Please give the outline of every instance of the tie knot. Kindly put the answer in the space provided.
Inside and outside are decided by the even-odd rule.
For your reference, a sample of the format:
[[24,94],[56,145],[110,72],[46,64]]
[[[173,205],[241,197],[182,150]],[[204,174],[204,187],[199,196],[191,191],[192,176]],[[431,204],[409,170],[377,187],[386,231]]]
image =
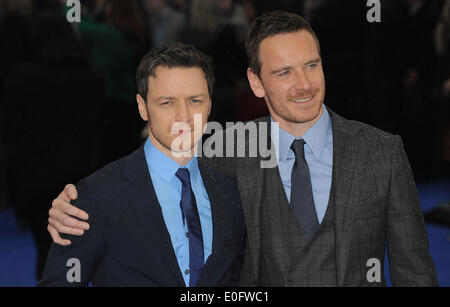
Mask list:
[[176,173],[175,175],[176,175],[183,185],[189,185],[190,183],[190,174],[188,169],[186,168],[179,168]]
[[300,140],[294,140],[290,148],[293,151],[296,158],[297,159],[299,157],[305,158],[304,151],[304,147],[305,141],[302,139],[298,139]]

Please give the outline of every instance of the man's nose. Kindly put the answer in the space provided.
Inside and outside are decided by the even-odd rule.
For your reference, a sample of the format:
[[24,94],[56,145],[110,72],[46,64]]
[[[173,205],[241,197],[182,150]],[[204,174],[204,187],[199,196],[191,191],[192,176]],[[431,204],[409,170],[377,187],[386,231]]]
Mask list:
[[184,102],[182,102],[178,104],[176,109],[175,120],[178,122],[185,122],[189,123],[192,117],[190,108],[189,107],[188,103]]
[[294,81],[294,86],[297,90],[304,91],[309,91],[311,88],[311,83],[309,78],[307,74],[302,70],[300,70],[296,75]]

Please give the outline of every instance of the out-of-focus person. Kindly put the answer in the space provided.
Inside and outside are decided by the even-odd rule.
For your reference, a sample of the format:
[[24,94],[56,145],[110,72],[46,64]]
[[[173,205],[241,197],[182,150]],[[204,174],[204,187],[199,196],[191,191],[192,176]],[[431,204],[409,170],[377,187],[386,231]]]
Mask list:
[[160,46],[169,43],[177,42],[181,40],[181,32],[185,29],[186,21],[184,14],[174,9],[168,4],[166,0],[144,0],[149,19],[152,43],[153,46]]
[[182,41],[193,45],[202,51],[212,56],[215,61],[215,71],[217,78],[216,87],[213,96],[214,103],[211,111],[210,120],[219,122],[223,124],[228,121],[235,121],[237,116],[238,104],[238,88],[239,80],[245,79],[244,71],[240,68],[246,65],[244,45],[245,36],[248,26],[248,21],[245,14],[244,7],[235,1],[225,0],[192,0],[190,8],[188,25],[183,33],[183,37]]
[[[4,106],[1,113],[2,132],[7,149],[8,165],[10,173],[11,197],[10,201],[14,205],[16,215],[29,223],[37,246],[38,256],[36,274],[40,278],[51,242],[46,234],[48,203],[67,180],[77,180],[93,171],[98,165],[99,142],[97,125],[99,120],[103,98],[102,82],[100,76],[90,65],[81,43],[61,13],[41,13],[32,20],[30,35],[31,59],[13,70],[5,81],[3,97]],[[69,163],[62,163],[61,157],[68,159]]]
[[[0,94],[0,119],[1,117],[3,101],[2,92],[3,85],[6,78],[14,68],[28,58],[29,54],[29,46],[27,38],[29,19],[33,11],[32,0],[4,0],[0,2]],[[9,184],[8,164],[5,145],[2,139],[2,132],[0,127],[0,211],[9,207]]]
[[434,174],[438,177],[449,177],[450,171],[450,0],[446,0],[442,10],[442,14],[435,31],[435,46],[438,57],[438,69],[436,81],[433,91],[433,97],[437,104],[437,141],[436,145],[437,147],[436,154],[434,158]]
[[135,107],[135,70],[139,59],[145,51],[145,28],[139,13],[135,0],[104,0],[98,2],[94,10],[95,14],[93,17],[87,16],[82,16],[82,22],[76,25],[81,37],[88,47],[90,60],[102,73],[105,80],[108,106],[104,114],[106,120],[102,142],[104,149],[102,155],[103,163],[110,162],[139,147],[141,140],[138,135],[143,126]]
[[423,181],[432,179],[433,156],[435,155],[436,133],[436,118],[438,110],[432,95],[432,89],[436,81],[438,58],[434,46],[433,35],[438,19],[438,14],[431,1],[417,0],[404,0],[407,17],[405,21],[406,28],[402,38],[405,46],[405,50],[402,56],[405,63],[405,70],[403,76],[403,92],[401,114],[402,123],[400,132],[403,137],[406,150],[410,153],[409,157],[416,180]]

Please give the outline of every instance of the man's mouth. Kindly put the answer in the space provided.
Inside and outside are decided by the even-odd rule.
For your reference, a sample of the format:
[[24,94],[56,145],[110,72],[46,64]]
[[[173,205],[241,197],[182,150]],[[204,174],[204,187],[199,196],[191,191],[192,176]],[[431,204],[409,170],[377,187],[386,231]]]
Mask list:
[[191,130],[189,129],[190,130],[186,129],[181,129],[177,130],[173,130],[171,133],[172,134],[180,135],[184,134],[188,134],[191,133]]
[[314,96],[312,96],[314,95],[302,98],[291,99],[291,101],[298,103],[304,103],[309,101],[312,100]]

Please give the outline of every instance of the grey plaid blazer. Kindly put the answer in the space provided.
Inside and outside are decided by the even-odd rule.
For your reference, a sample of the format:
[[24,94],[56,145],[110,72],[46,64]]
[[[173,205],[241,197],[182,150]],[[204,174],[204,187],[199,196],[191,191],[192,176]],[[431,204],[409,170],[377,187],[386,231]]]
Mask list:
[[[365,124],[344,119],[328,109],[332,119],[333,139],[333,160],[332,185],[330,199],[334,200],[335,215],[334,220],[336,252],[336,285],[341,286],[362,286],[385,285],[383,269],[386,242],[392,286],[438,286],[437,276],[433,261],[428,250],[428,238],[411,169],[400,138]],[[243,272],[240,283],[244,286],[262,286],[266,285],[261,278],[262,267],[261,260],[265,252],[261,247],[263,228],[261,210],[267,202],[267,193],[283,193],[281,184],[267,184],[281,181],[278,171],[261,168],[260,163],[263,158],[259,156],[254,158],[223,158],[205,159],[214,168],[227,175],[237,179],[244,212],[247,234],[247,240]],[[382,283],[369,283],[366,276],[369,269],[366,262],[371,258],[379,258],[381,265]],[[270,229],[282,229],[281,220],[274,219]],[[254,121],[270,123],[270,117],[265,117]],[[274,176],[266,181],[265,176]]]

